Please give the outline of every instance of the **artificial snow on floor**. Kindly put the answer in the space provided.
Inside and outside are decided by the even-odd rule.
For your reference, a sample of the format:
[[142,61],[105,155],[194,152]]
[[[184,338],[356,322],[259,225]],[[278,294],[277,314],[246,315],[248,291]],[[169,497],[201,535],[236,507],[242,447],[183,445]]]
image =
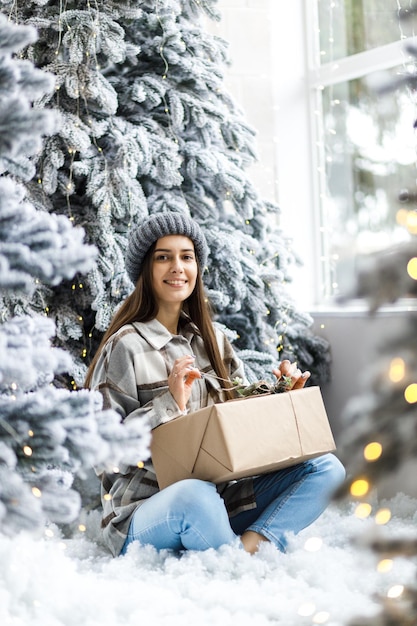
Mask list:
[[86,531],[69,540],[61,537],[58,528],[47,528],[45,536],[36,539],[24,534],[12,538],[0,537],[0,626],[173,626],[265,626],[269,625],[302,626],[311,624],[346,625],[350,618],[378,613],[377,594],[385,596],[393,586],[414,583],[415,567],[409,559],[395,558],[389,571],[380,572],[377,567],[380,559],[362,544],[367,538],[376,534],[400,537],[414,535],[417,519],[417,501],[400,493],[393,499],[377,506],[386,506],[392,510],[391,520],[384,526],[377,526],[372,518],[360,519],[354,515],[355,504],[331,505],[318,521],[297,536],[290,537],[288,554],[282,554],[269,544],[264,544],[258,554],[252,557],[234,545],[201,553],[188,552],[178,556],[168,552],[158,553],[149,546],[132,545],[126,557],[112,558],[100,542],[96,517],[91,515]]

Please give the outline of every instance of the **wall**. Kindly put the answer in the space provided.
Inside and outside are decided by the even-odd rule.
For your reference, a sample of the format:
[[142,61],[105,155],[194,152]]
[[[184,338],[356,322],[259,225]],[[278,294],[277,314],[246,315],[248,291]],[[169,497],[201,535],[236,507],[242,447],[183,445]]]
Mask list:
[[219,0],[217,4],[222,16],[220,23],[207,22],[208,30],[228,41],[231,64],[227,69],[225,77],[225,86],[243,111],[246,119],[256,132],[256,142],[259,159],[257,163],[249,169],[249,175],[256,188],[260,190],[264,199],[278,204],[282,210],[279,222],[287,239],[292,239],[294,250],[304,263],[303,267],[294,267],[290,292],[304,309],[316,301],[318,266],[320,261],[314,253],[320,227],[315,222],[315,213],[312,209],[313,185],[310,140],[310,112],[308,106],[308,90],[305,78],[308,55],[308,47],[304,31],[304,13],[303,0],[292,0],[284,5],[279,0]]
[[271,7],[273,0],[219,0],[217,5],[222,15],[221,22],[207,21],[207,29],[228,42],[231,65],[226,71],[225,86],[243,112],[246,120],[257,133],[256,143],[258,154],[258,162],[249,170],[251,179],[257,189],[262,189],[262,194],[265,199],[274,202],[278,202],[278,189],[276,155],[274,140],[276,119],[274,105],[273,84],[271,80],[273,73],[271,52],[272,38]]
[[365,377],[374,363],[381,358],[381,350],[384,346],[387,338],[391,340],[397,333],[401,332],[406,312],[389,309],[385,309],[371,316],[363,307],[348,307],[344,309],[325,310],[321,311],[317,310],[312,313],[314,320],[313,329],[317,335],[324,337],[330,343],[332,359],[332,380],[328,383],[322,385],[322,391],[328,412],[332,421],[335,435],[337,439],[344,429],[349,427],[349,423],[346,417],[346,406],[350,399],[356,396],[365,390],[368,382]]
[[[322,394],[337,443],[344,430],[350,428],[346,408],[350,400],[366,390],[368,382],[367,378],[374,363],[381,358],[381,352],[388,338],[391,342],[402,330],[405,318],[409,313],[404,310],[390,308],[384,309],[371,317],[364,309],[350,307],[346,309],[319,311],[314,312],[314,329],[317,334],[327,339],[331,345],[332,359],[332,379],[329,383],[322,385]],[[399,472],[392,475],[380,484],[378,491],[379,497],[391,497],[400,491],[417,498],[417,484],[415,478],[417,474],[417,459],[404,465]],[[393,414],[392,419],[397,419]]]

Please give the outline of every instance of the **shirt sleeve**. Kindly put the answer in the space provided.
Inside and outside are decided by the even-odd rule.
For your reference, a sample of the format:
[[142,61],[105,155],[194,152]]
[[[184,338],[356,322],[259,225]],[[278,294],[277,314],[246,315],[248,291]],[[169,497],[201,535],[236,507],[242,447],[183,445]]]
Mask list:
[[138,398],[135,367],[134,366],[133,352],[126,343],[120,341],[116,343],[110,341],[103,349],[93,373],[91,387],[100,391],[103,397],[103,408],[112,408],[119,413],[123,421],[140,418],[147,420],[149,425],[152,429],[159,425],[183,414],[169,390],[165,389],[160,392],[156,391],[153,399],[142,406]]

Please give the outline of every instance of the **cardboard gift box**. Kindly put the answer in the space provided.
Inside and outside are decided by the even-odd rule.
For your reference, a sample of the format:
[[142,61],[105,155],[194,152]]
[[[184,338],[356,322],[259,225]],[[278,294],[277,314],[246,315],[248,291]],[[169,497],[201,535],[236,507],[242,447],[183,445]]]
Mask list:
[[284,393],[255,396],[212,405],[189,414],[181,416],[154,429],[151,446],[152,459],[160,489],[185,478],[197,478],[218,483],[268,472],[293,465],[336,449],[319,387],[310,387]]

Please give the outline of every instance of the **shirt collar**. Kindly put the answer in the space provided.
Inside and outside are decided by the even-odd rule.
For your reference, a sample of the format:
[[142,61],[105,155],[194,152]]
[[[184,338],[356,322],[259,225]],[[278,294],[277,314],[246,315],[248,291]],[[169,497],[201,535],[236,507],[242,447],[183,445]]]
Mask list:
[[[151,346],[157,350],[161,350],[167,343],[172,340],[173,336],[164,325],[160,323],[156,318],[147,322],[133,322],[132,324],[137,331]],[[198,330],[188,317],[184,316],[185,320],[185,325],[182,326],[179,333],[190,340],[194,334],[200,334]]]

